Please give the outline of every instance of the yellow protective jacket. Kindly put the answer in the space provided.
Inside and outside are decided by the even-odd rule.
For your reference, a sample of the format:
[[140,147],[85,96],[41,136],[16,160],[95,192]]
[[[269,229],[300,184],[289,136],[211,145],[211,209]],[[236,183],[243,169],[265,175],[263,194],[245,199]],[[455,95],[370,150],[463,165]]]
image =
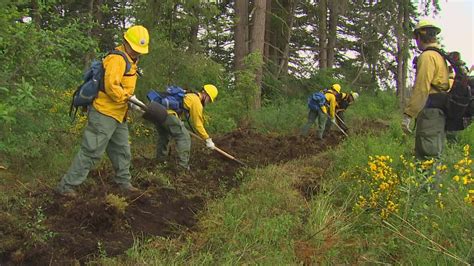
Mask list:
[[[427,101],[429,94],[445,92],[449,89],[449,79],[448,77],[449,73],[447,64],[444,58],[436,51],[429,50],[424,52],[417,58],[417,65],[415,83],[413,88],[411,97],[404,111],[405,114],[413,118],[415,118],[424,107]],[[430,46],[439,48],[439,44],[431,44]]]
[[[201,97],[201,93],[186,93],[183,99],[183,107],[188,111],[190,120],[194,129],[199,136],[203,139],[208,139],[209,135],[204,127],[204,123],[203,106],[200,99]],[[168,109],[169,114],[177,116],[177,113],[173,110]],[[186,115],[184,111],[182,116]]]
[[[137,63],[132,60],[128,54],[126,54],[131,66],[130,71],[124,74],[126,67],[126,63],[124,59],[121,55],[111,54],[104,58],[103,63],[105,72],[104,77],[104,86],[105,92],[100,90],[97,97],[93,103],[93,107],[99,112],[115,119],[121,123],[125,120],[128,109],[128,105],[127,102],[128,98],[134,94],[137,78]],[[123,45],[116,47],[116,50],[119,50],[125,52]]]
[[[336,97],[333,93],[329,92],[327,92],[326,94],[325,92],[326,104],[329,105],[329,115],[331,119],[333,119],[335,118],[337,102]],[[327,108],[328,110],[328,106],[323,106],[322,111],[327,114],[328,113]]]

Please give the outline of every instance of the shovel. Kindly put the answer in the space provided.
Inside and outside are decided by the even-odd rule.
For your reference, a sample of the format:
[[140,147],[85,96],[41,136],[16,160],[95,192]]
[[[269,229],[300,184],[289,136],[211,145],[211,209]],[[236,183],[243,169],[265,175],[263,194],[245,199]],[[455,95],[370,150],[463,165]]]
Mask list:
[[[335,124],[338,129],[347,137],[349,137],[347,133],[335,122],[332,124]],[[326,113],[326,115],[331,121],[331,119],[330,115]],[[321,108],[321,111],[323,111],[323,114],[324,112]],[[340,119],[337,115],[336,113],[336,117],[338,117]]]
[[338,129],[347,137],[349,137],[347,133],[337,124],[337,122],[332,123],[335,124]]
[[[349,137],[347,133],[336,123],[338,122],[334,122],[330,121],[334,124],[335,124],[338,129],[347,137]],[[328,114],[327,117],[331,120],[330,116]]]
[[[215,150],[226,157],[244,166],[248,166],[245,163],[239,160],[233,156],[229,154],[217,147],[215,147],[214,150]],[[194,133],[190,131],[189,130],[190,135],[202,141],[204,141],[203,139]]]
[[142,117],[147,120],[153,123],[161,124],[165,121],[168,114],[166,108],[162,105],[157,102],[151,102],[147,105],[141,103],[131,99],[128,101],[138,106],[145,112]]
[[347,126],[340,116],[337,115],[337,112],[335,115],[338,121],[342,124],[344,128],[342,128],[346,131],[348,128]]

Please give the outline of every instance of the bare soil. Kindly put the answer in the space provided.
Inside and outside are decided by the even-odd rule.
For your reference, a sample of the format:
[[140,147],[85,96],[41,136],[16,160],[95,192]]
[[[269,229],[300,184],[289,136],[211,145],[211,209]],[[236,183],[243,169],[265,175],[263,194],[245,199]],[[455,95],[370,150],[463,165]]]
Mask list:
[[[135,241],[153,236],[175,237],[189,230],[193,230],[196,223],[196,214],[205,207],[206,201],[223,195],[230,189],[241,184],[237,173],[245,171],[245,167],[215,152],[207,150],[202,143],[194,142],[191,157],[191,172],[178,171],[175,165],[177,159],[173,155],[166,164],[158,164],[154,160],[143,157],[133,159],[133,172],[139,177],[134,177],[134,184],[142,191],[135,193],[125,193],[114,186],[111,180],[114,171],[110,168],[92,171],[87,180],[93,180],[80,186],[78,198],[69,199],[55,194],[50,188],[40,187],[30,192],[29,196],[34,199],[32,211],[40,206],[45,219],[37,224],[43,226],[39,232],[48,231],[54,235],[41,244],[27,246],[19,244],[25,241],[31,241],[31,231],[19,232],[20,228],[15,228],[15,220],[5,215],[0,215],[0,231],[5,234],[0,239],[15,239],[18,244],[11,244],[6,251],[0,250],[0,265],[29,264],[40,265],[59,265],[82,264],[101,254],[109,256],[119,255],[131,247]],[[214,138],[216,146],[233,155],[252,168],[293,160],[305,156],[317,154],[342,141],[343,136],[335,132],[319,142],[313,134],[307,137],[265,135],[248,130],[239,130]],[[111,194],[121,196],[128,205],[123,212],[106,201],[106,196]],[[300,183],[300,189],[307,197],[311,192],[306,189],[318,186],[313,179]],[[158,172],[170,178],[170,185],[157,181],[152,176]],[[25,211],[23,215],[35,215],[35,213]],[[372,129],[381,125],[373,124]]]

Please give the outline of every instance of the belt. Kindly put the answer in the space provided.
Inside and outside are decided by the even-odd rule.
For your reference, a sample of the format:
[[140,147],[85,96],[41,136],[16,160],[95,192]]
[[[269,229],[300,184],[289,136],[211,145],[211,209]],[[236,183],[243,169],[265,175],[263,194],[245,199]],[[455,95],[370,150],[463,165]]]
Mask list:
[[434,94],[429,94],[427,101],[425,105],[425,108],[435,108],[444,109],[446,105],[447,98],[447,94],[445,93],[432,93]]

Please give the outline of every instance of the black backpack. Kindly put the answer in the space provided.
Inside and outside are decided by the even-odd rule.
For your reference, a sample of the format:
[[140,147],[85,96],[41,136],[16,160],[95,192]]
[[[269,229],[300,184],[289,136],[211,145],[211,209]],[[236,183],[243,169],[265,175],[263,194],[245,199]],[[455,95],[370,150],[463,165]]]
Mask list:
[[424,51],[431,50],[438,52],[443,58],[449,62],[455,73],[454,82],[451,88],[448,92],[442,109],[445,113],[446,117],[446,130],[451,131],[457,131],[465,129],[469,124],[469,119],[472,114],[472,109],[474,105],[472,88],[464,65],[462,61],[458,59],[458,60],[447,54],[442,50],[434,47],[429,47]]

